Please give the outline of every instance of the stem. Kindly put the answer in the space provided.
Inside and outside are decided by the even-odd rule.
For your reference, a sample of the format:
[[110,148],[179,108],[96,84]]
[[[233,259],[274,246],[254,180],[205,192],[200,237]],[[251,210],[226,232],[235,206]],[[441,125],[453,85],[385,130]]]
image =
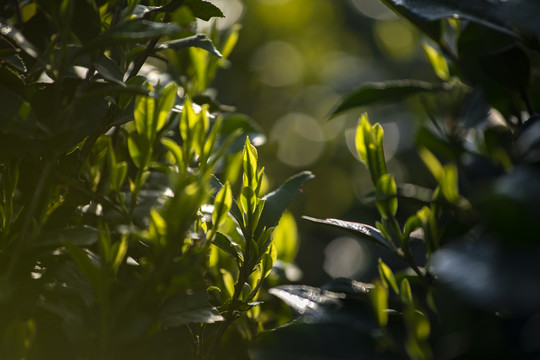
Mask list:
[[126,80],[126,82],[137,75],[140,70],[146,61],[148,57],[156,45],[159,40],[159,36],[150,41],[143,53],[139,55],[139,56],[135,62],[133,67],[131,71]]
[[246,258],[246,262],[243,263],[241,268],[237,283],[235,285],[235,290],[233,296],[231,300],[231,306],[227,312],[225,320],[220,327],[216,335],[212,341],[203,359],[210,359],[211,356],[217,345],[220,341],[225,332],[229,326],[235,319],[234,314],[236,310],[235,306],[240,296],[244,284],[249,276],[248,266],[250,262]]

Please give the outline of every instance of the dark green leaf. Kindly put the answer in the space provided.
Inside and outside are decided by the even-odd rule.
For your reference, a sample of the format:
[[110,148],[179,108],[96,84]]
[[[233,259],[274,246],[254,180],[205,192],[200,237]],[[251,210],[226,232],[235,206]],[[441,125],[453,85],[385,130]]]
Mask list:
[[101,29],[101,21],[99,11],[96,6],[95,1],[85,0],[74,1],[73,17],[77,21],[73,21],[71,28],[77,37],[84,43],[92,39],[98,35]]
[[396,13],[402,16],[413,24],[419,29],[436,42],[439,42],[441,35],[441,21],[428,21],[421,18],[411,11],[405,7],[397,4],[399,2],[392,0],[381,0],[382,2]]
[[113,60],[105,55],[101,55],[94,63],[95,68],[100,74],[105,79],[109,81],[117,84],[124,87],[125,85],[123,81],[124,74],[121,71],[117,63]]
[[238,246],[238,245],[233,242],[228,236],[221,233],[217,231],[213,244],[217,246],[224,251],[234,259],[239,266],[243,261],[243,255]]
[[[242,223],[243,219],[242,218],[242,214],[238,205],[235,199],[234,198],[231,207],[230,212],[239,224]],[[214,192],[213,199],[211,200],[215,201],[215,194],[216,194],[223,188],[223,184],[214,176],[212,176],[210,182],[212,187],[217,191]]]
[[174,296],[162,305],[160,312],[160,318],[161,322],[164,327],[176,327],[192,323],[212,323],[224,320],[222,316],[218,313],[216,309],[209,304],[208,296],[206,291],[201,289],[199,290],[193,290],[188,292]]
[[331,117],[333,117],[355,108],[371,104],[378,101],[395,100],[414,94],[422,92],[431,92],[445,89],[445,85],[433,84],[417,80],[394,80],[390,81],[377,83],[366,83],[346,96],[337,106],[332,112]]
[[347,221],[336,219],[328,218],[330,219],[320,219],[304,216],[303,218],[310,221],[344,229],[364,239],[374,242],[379,245],[383,246],[387,248],[389,247],[388,241],[379,230],[374,227],[365,224]]
[[39,55],[38,51],[23,35],[14,25],[4,18],[0,17],[0,34],[6,37],[12,41],[30,56],[35,58]]
[[25,137],[30,137],[36,130],[36,121],[34,112],[29,103],[23,99],[17,94],[11,91],[11,90],[0,85],[0,106],[2,114],[0,124],[0,130],[4,132],[15,134]]
[[[470,1],[464,0],[386,0],[387,4],[390,4],[401,13],[408,12],[414,15],[421,20],[428,21],[434,21],[446,18],[453,18],[457,17],[472,21],[499,31],[514,35],[511,31],[512,27],[505,17],[503,2],[497,3],[485,0]],[[517,1],[520,2],[530,2],[528,1]],[[513,0],[509,2],[515,3]]]
[[255,234],[260,234],[264,227],[269,228],[277,226],[282,214],[286,209],[289,203],[297,196],[301,193],[301,189],[304,182],[313,178],[315,176],[310,172],[306,171],[298,174],[288,179],[276,190],[263,197],[265,204]]
[[404,357],[382,353],[378,348],[376,339],[362,331],[356,331],[349,326],[337,323],[323,324],[311,324],[300,322],[294,322],[271,331],[264,332],[257,337],[257,341],[253,349],[253,356],[255,360],[273,360],[277,359],[288,360],[346,360],[359,359],[396,360]]
[[224,15],[220,9],[211,3],[207,1],[199,0],[185,0],[184,3],[191,11],[194,16],[201,19],[207,21],[211,19],[209,18],[216,17],[224,17]]
[[221,53],[217,50],[211,40],[207,38],[207,36],[203,34],[198,34],[193,36],[185,38],[159,43],[155,48],[156,50],[171,49],[178,51],[190,47],[197,47],[206,50],[213,55],[219,58],[222,57]]
[[174,23],[161,23],[144,20],[133,20],[121,24],[110,29],[92,40],[85,45],[81,51],[91,51],[98,48],[107,48],[116,45],[135,42],[144,42],[153,38],[180,33],[182,30],[179,26]]
[[89,246],[97,243],[99,235],[98,229],[87,226],[83,226],[79,227],[67,228],[60,230],[48,232],[44,232],[40,235],[39,239],[34,242],[32,246],[38,247],[61,246],[69,243],[81,246]]

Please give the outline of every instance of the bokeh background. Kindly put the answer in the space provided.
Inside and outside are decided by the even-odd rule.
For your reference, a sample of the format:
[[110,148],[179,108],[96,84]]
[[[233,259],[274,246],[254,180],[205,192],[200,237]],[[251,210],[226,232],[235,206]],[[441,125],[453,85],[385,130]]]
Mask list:
[[[239,41],[231,56],[228,68],[221,70],[213,84],[220,102],[236,107],[236,111],[249,115],[261,126],[268,141],[259,149],[260,163],[265,166],[271,188],[301,170],[311,170],[317,177],[306,184],[303,195],[292,204],[291,209],[298,224],[301,244],[297,262],[303,273],[301,283],[320,285],[335,277],[343,276],[370,282],[375,273],[377,257],[384,256],[374,247],[354,239],[346,233],[308,222],[301,215],[323,218],[331,217],[372,224],[377,220],[376,208],[370,198],[373,187],[367,170],[357,157],[354,145],[355,128],[360,114],[367,111],[372,122],[380,122],[385,130],[385,151],[389,170],[400,184],[425,182],[413,145],[417,123],[425,118],[427,98],[415,97],[399,102],[379,104],[330,119],[329,114],[343,95],[364,83],[409,78],[431,81],[436,79],[422,52],[421,39],[417,31],[409,24],[395,15],[377,0],[212,0],[225,13],[226,18],[218,22],[218,28],[225,29],[238,22],[242,26]],[[407,203],[400,202],[402,215],[407,213]]]

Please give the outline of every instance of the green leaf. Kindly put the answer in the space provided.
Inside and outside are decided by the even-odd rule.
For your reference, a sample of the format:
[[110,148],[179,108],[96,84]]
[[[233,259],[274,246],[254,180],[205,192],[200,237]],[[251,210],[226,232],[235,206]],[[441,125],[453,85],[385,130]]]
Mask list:
[[391,218],[395,216],[397,212],[398,207],[397,192],[397,188],[396,184],[392,175],[388,174],[384,174],[378,179],[376,187],[376,205],[379,212],[383,218]]
[[217,228],[222,220],[228,213],[232,205],[232,192],[230,186],[228,182],[226,182],[223,187],[219,191],[214,201],[214,210],[212,214],[212,219],[213,227]]
[[99,294],[106,290],[104,288],[105,285],[103,279],[100,268],[89,258],[89,253],[78,246],[68,242],[65,244],[69,253],[77,266],[79,270],[88,281],[91,285],[95,292]]
[[184,5],[188,7],[191,11],[194,16],[203,20],[208,21],[213,17],[224,17],[224,15],[220,9],[211,3],[207,1],[199,0],[185,0]]
[[[126,85],[131,89],[139,89],[148,95],[149,91],[147,87],[142,85],[145,83],[146,79],[145,77],[138,75],[126,81]],[[126,108],[132,100],[134,94],[127,91],[124,91],[119,94],[118,106],[122,109]]]
[[30,43],[24,36],[11,22],[7,20],[0,16],[0,34],[8,38],[20,48],[33,58],[37,58],[39,55],[38,51],[35,46]]
[[439,181],[443,177],[444,173],[443,167],[437,158],[428,149],[424,148],[420,148],[419,153],[420,157],[435,179]]
[[381,101],[396,100],[404,97],[422,92],[430,92],[444,90],[446,87],[442,85],[433,84],[417,80],[394,80],[390,81],[375,83],[365,83],[359,88],[344,97],[331,114],[331,118],[358,107],[369,105],[373,103]]
[[173,81],[160,90],[160,96],[157,101],[157,109],[156,113],[157,117],[153,125],[156,132],[162,129],[165,124],[168,117],[176,101],[177,93],[178,89],[177,85]]
[[154,48],[157,50],[172,49],[178,51],[191,47],[195,47],[203,49],[207,51],[211,54],[219,58],[222,58],[222,54],[216,48],[211,40],[207,38],[207,36],[203,34],[198,34],[193,36],[175,40],[163,42],[159,44]]
[[117,45],[129,43],[145,42],[153,38],[180,33],[183,29],[174,23],[161,23],[137,19],[135,20],[125,22],[111,28],[87,43],[81,50],[81,52],[89,52],[99,48],[108,48]]
[[159,317],[162,326],[166,328],[183,326],[192,323],[213,323],[225,320],[217,311],[216,309],[209,304],[208,296],[206,291],[201,289],[192,290],[174,296],[168,299],[161,307]]
[[403,231],[405,238],[406,238],[414,231],[422,227],[422,223],[417,215],[412,215],[406,220]]
[[326,219],[320,219],[304,216],[303,218],[310,221],[327,225],[340,228],[349,231],[355,235],[359,236],[363,239],[373,242],[386,248],[391,248],[387,240],[384,236],[379,230],[372,226],[360,223],[353,222],[330,218]]
[[425,21],[433,21],[445,18],[461,18],[472,21],[497,30],[503,32],[512,34],[510,27],[506,20],[497,13],[498,11],[494,3],[484,0],[473,2],[461,0],[388,0],[396,7],[405,9],[419,18]]
[[[242,223],[242,214],[238,205],[236,201],[233,199],[231,206],[230,212],[233,216],[237,223]],[[214,176],[212,176],[210,182],[212,187],[215,189],[216,193],[220,191],[222,189],[223,185],[219,180],[219,179]]]
[[332,319],[332,314],[328,314],[332,308],[339,308],[341,303],[341,299],[344,298],[343,294],[336,293],[304,285],[285,285],[269,289],[269,293],[279,298],[283,301],[297,313],[313,322],[324,322]]
[[129,237],[125,234],[123,234],[120,242],[116,244],[119,246],[117,247],[115,256],[112,264],[112,268],[115,273],[117,272],[125,257],[127,253],[128,247],[128,243]]
[[34,112],[30,103],[26,101],[17,94],[4,86],[0,85],[0,106],[2,113],[2,118],[0,122],[0,131],[27,137],[36,131],[36,117]]
[[[142,96],[137,96],[135,101],[135,105],[134,116],[136,129],[138,134],[145,137],[148,141],[152,139],[152,122],[155,117],[156,105],[156,100],[153,98],[144,95]],[[147,88],[150,92],[154,88],[147,82]]]
[[414,303],[410,284],[407,278],[405,278],[401,281],[400,286],[400,296],[404,304],[414,306]]
[[265,227],[268,229],[277,226],[282,215],[291,201],[302,192],[302,186],[304,182],[313,178],[315,178],[311,172],[306,171],[295,175],[284,182],[279,188],[263,197],[265,204],[256,230],[256,234],[260,234]]
[[123,81],[123,74],[120,69],[118,65],[115,61],[108,57],[102,54],[94,63],[95,68],[100,74],[104,79],[122,86],[126,86]]
[[224,251],[234,259],[239,266],[243,263],[244,260],[243,255],[238,246],[238,245],[233,242],[227,235],[217,232],[215,238],[212,243]]
[[376,185],[380,177],[387,173],[383,144],[383,131],[382,126],[378,123],[372,126],[370,125],[367,114],[364,113],[361,117],[357,128],[356,137],[356,147],[359,155],[369,169],[373,184]]
[[443,55],[438,52],[435,48],[428,44],[425,41],[422,45],[425,54],[436,74],[441,80],[446,81],[450,81],[450,74],[449,70],[448,65]]
[[395,277],[391,269],[379,258],[378,263],[378,269],[379,273],[382,283],[386,288],[389,284],[395,294],[399,295],[399,291]]
[[418,147],[426,148],[430,151],[446,159],[458,161],[459,155],[463,150],[455,144],[450,144],[446,138],[437,134],[436,134],[423,125],[417,131],[415,140]]
[[380,327],[385,327],[388,322],[388,315],[387,311],[388,305],[388,291],[379,281],[375,282],[375,286],[369,293],[375,312]]
[[448,164],[443,167],[443,175],[440,180],[440,184],[442,193],[445,198],[451,203],[456,203],[459,199],[458,176],[458,172],[457,167],[453,164]]
[[96,244],[98,240],[99,232],[96,228],[88,226],[82,226],[78,227],[73,227],[49,232],[43,231],[37,240],[31,244],[32,246],[39,247],[49,247],[62,246],[68,243],[80,246],[90,246]]
[[293,215],[289,211],[285,211],[282,216],[272,234],[273,242],[276,246],[278,259],[286,263],[291,263],[294,261],[300,245],[299,241],[297,225]]
[[258,156],[256,148],[250,143],[249,138],[247,138],[244,147],[243,156],[244,182],[245,180],[244,186],[257,187],[257,164]]
[[168,138],[164,137],[160,139],[161,144],[167,148],[167,149],[172,155],[177,165],[181,170],[184,165],[183,154],[182,148],[173,140]]

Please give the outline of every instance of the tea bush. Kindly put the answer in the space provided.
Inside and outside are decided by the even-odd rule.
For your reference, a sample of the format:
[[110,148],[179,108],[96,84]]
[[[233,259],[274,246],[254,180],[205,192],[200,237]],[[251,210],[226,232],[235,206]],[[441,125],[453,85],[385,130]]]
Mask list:
[[[255,123],[245,115],[227,112],[208,91],[213,78],[234,47],[238,37],[238,27],[224,33],[212,28],[208,34],[197,33],[197,20],[224,16],[219,8],[204,0],[150,1],[9,1],[1,6],[0,129],[0,313],[0,358],[5,359],[125,359],[220,358],[247,357],[247,345],[263,327],[259,296],[272,267],[279,258],[282,268],[294,260],[295,230],[290,214],[274,237],[273,232],[290,201],[299,193],[302,183],[313,176],[307,172],[297,174],[271,193],[265,186],[264,170],[258,163],[256,146],[264,140]],[[288,242],[279,240],[288,233]]]

